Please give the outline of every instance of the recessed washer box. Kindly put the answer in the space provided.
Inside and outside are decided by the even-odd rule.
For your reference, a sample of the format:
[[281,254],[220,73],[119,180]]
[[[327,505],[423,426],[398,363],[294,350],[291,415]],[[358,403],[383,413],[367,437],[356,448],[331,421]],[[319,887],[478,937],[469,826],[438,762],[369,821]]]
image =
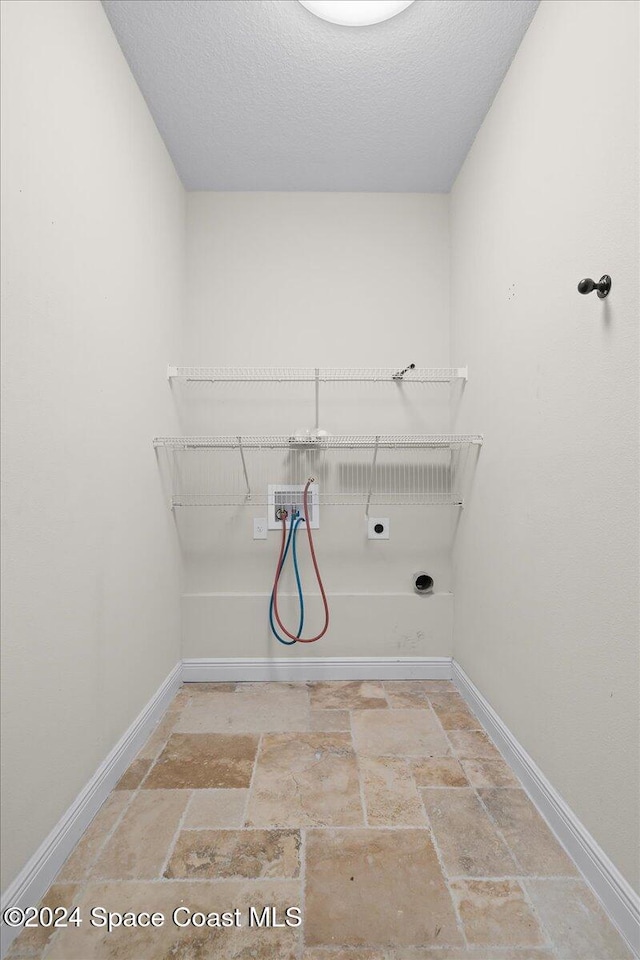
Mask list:
[[[293,513],[296,509],[302,517],[304,515],[303,504],[303,495],[306,484],[269,484],[267,498],[268,508],[268,526],[270,530],[282,528],[282,521],[276,517],[277,510],[286,509],[287,513],[286,527],[289,528]],[[310,525],[311,529],[319,529],[319,484],[315,482],[309,485],[308,498],[308,506]]]

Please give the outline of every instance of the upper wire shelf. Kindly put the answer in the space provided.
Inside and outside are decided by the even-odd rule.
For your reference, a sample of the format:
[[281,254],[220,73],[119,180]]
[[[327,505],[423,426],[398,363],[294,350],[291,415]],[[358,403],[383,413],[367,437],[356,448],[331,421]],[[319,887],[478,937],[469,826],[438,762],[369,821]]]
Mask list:
[[188,382],[378,382],[429,383],[448,382],[467,379],[468,373],[467,367],[418,367],[412,364],[404,369],[394,368],[274,367],[216,367],[168,366],[167,375],[169,380]]
[[154,446],[178,449],[214,448],[239,449],[302,449],[306,448],[325,449],[409,449],[449,448],[470,445],[482,445],[483,435],[365,435],[316,437],[239,435],[235,436],[159,437],[154,439]]

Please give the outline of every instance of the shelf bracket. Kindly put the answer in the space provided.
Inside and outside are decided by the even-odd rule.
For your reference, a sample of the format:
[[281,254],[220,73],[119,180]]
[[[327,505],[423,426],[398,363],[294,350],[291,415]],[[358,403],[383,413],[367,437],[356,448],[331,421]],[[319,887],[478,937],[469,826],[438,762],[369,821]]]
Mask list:
[[247,489],[246,495],[246,499],[249,500],[251,499],[251,490],[245,458],[243,445],[241,436],[238,436],[238,446],[242,463],[243,472],[246,485]]
[[375,471],[380,437],[376,436],[373,456],[369,481],[369,485],[366,504],[365,515],[367,518],[369,515],[369,510],[375,475]]
[[317,433],[319,427],[319,381],[320,371],[319,367],[314,369],[315,381],[315,428]]

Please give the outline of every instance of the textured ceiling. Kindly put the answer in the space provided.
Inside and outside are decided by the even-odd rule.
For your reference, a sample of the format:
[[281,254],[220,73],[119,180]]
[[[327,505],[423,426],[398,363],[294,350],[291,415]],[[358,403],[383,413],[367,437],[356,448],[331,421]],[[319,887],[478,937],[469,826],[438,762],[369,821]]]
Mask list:
[[537,0],[419,0],[391,21],[367,27],[341,27],[316,18],[296,0],[103,0],[104,8],[186,188],[193,190],[425,191],[448,192],[537,6]]

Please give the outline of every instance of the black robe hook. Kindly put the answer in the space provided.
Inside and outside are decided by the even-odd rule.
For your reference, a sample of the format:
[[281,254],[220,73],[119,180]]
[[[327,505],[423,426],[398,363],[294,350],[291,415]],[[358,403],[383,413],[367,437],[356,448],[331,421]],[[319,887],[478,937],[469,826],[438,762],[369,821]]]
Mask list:
[[577,289],[582,294],[587,294],[596,289],[597,295],[600,299],[606,298],[611,289],[612,282],[611,277],[607,275],[603,275],[598,283],[589,278],[581,280],[578,284]]

